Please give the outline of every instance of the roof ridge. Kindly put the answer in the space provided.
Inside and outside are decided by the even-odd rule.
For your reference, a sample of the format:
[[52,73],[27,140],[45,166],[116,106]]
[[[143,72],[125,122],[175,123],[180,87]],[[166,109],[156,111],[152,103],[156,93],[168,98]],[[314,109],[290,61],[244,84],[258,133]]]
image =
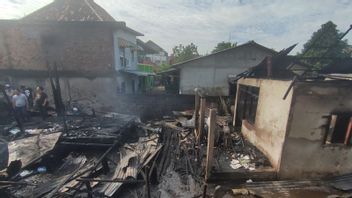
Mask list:
[[22,18],[24,20],[29,20],[33,21],[37,20],[68,21],[116,21],[104,8],[94,2],[94,0],[54,0],[54,1],[38,9],[27,15]]
[[274,50],[269,48],[262,45],[258,43],[253,40],[251,40],[249,41],[244,43],[236,46],[234,47],[228,48],[217,52],[202,56],[199,56],[185,61],[174,64],[172,64],[172,67],[175,67],[183,64],[189,62],[200,59],[202,58],[212,56],[221,53],[231,50],[240,48],[249,45],[253,45],[262,48],[262,49],[271,51],[273,53],[278,53]]
[[84,0],[84,1],[93,12],[98,18],[100,21],[103,21],[102,17],[101,17],[91,5],[88,1],[89,0]]

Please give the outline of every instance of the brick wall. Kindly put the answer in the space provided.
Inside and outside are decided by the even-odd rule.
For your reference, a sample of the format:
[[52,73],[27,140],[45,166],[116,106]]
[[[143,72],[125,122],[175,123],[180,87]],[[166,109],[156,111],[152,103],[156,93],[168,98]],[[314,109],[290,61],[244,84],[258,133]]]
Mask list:
[[64,22],[58,23],[44,23],[32,24],[17,22],[0,21],[0,69],[35,70],[46,70],[46,64],[47,60],[52,63],[56,61],[61,69],[68,71],[93,71],[102,72],[111,71],[114,65],[113,44],[113,29],[107,25],[96,23],[87,23],[89,22],[75,23]]

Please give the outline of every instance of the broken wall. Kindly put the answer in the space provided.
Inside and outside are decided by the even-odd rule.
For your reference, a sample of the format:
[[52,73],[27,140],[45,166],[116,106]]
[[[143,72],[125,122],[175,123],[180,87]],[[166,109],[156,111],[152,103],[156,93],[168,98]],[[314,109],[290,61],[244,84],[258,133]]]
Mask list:
[[334,144],[326,145],[324,141],[329,123],[329,116],[335,112],[352,112],[352,85],[350,81],[327,81],[323,82],[313,82],[297,83],[294,90],[293,102],[285,145],[283,151],[281,165],[279,175],[282,178],[296,178],[321,177],[331,175],[337,175],[352,172],[352,148],[343,144]]
[[[282,99],[291,82],[291,81],[274,80],[266,79],[243,78],[238,81],[238,85],[247,85],[259,87],[259,94],[257,107],[256,111],[255,122],[256,123],[252,124],[246,120],[242,120],[242,126],[241,130],[244,137],[266,155],[275,169],[278,169],[280,163],[283,145],[285,137],[287,123],[289,115],[292,93],[289,94],[285,101]],[[237,97],[235,106],[237,107]]]

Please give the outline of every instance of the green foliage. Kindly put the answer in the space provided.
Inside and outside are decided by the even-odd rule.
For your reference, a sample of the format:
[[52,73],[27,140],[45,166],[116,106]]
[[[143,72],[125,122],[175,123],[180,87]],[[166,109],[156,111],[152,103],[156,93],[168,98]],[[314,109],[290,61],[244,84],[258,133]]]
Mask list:
[[194,58],[199,57],[199,55],[197,47],[195,44],[191,43],[190,45],[184,46],[181,44],[173,48],[174,62],[173,62],[174,64],[177,63],[189,60]]
[[319,59],[320,57],[327,58],[327,57],[338,58],[347,57],[351,55],[348,52],[349,44],[348,46],[347,40],[339,40],[342,34],[336,27],[337,27],[333,22],[329,21],[322,25],[320,29],[313,33],[310,39],[304,44],[302,52],[298,54],[298,56],[305,57],[313,57],[318,59],[313,59],[305,61],[314,66],[314,68],[318,70],[331,63],[331,59]]
[[224,41],[219,43],[218,43],[212,51],[212,53],[215,53],[229,48],[236,47],[237,45],[237,43],[226,42]]
[[164,63],[160,65],[158,71],[157,72],[165,71],[169,69],[170,69],[171,65]]

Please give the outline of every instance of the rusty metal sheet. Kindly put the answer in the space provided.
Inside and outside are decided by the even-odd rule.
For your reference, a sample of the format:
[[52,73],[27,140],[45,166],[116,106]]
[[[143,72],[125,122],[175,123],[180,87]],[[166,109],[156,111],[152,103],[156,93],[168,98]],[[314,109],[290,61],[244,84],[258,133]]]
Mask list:
[[41,134],[34,136],[14,141],[8,143],[8,151],[9,153],[8,166],[12,161],[19,160],[22,162],[22,167],[24,167],[28,165],[34,161],[35,160],[44,155],[53,149],[61,135],[61,131],[56,133],[46,134]]

